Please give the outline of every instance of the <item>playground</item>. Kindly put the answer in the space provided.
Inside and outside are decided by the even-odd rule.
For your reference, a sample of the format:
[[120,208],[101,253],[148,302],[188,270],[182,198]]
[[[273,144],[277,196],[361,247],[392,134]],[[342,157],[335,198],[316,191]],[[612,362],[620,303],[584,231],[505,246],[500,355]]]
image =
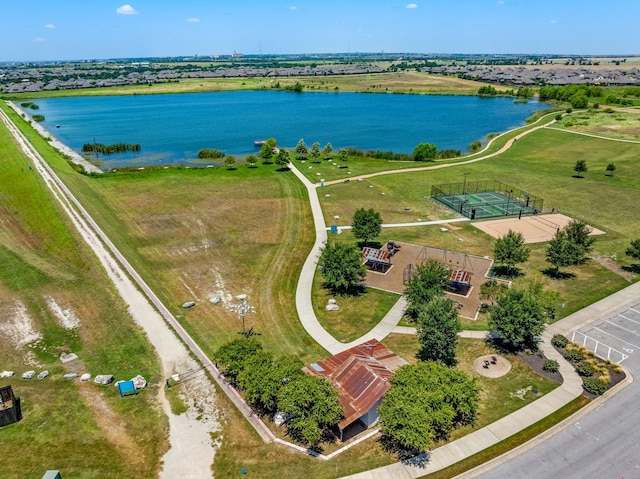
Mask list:
[[394,253],[385,259],[385,268],[370,268],[365,279],[366,286],[403,295],[406,283],[417,266],[431,259],[435,259],[445,265],[451,272],[451,281],[452,291],[447,292],[448,296],[460,306],[460,315],[466,318],[475,319],[481,302],[479,296],[480,286],[489,279],[488,275],[494,261],[488,257],[480,257],[452,251],[429,247],[403,243],[395,241]]

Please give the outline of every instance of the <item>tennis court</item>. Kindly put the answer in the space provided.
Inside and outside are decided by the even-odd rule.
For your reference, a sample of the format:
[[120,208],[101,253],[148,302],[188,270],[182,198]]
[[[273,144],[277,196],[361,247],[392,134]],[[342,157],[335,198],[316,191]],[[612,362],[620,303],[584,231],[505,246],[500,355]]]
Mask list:
[[496,180],[438,185],[432,186],[431,197],[459,213],[471,219],[478,219],[505,216],[519,216],[537,214],[542,211],[543,200],[523,190],[515,188]]
[[[551,240],[555,235],[558,230],[563,228],[573,219],[569,217],[558,213],[554,214],[529,216],[520,218],[510,218],[484,221],[480,222],[472,223],[472,225],[484,232],[496,238],[503,237],[511,230],[522,234],[525,243],[532,243],[545,242]],[[599,235],[606,233],[593,227],[590,235]]]

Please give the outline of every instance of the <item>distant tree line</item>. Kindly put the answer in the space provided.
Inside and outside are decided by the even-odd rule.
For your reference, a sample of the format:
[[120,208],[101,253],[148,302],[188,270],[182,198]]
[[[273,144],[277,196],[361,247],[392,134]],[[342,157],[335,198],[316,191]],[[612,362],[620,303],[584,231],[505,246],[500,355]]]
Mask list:
[[570,103],[573,108],[586,108],[588,105],[588,98],[601,97],[603,94],[603,89],[600,87],[584,85],[569,85],[565,86],[544,86],[539,89],[539,97],[541,101],[552,100]]
[[105,155],[115,154],[116,153],[133,152],[138,153],[141,149],[140,144],[131,144],[119,143],[108,145],[97,143],[88,143],[83,145],[82,150],[84,153],[93,154],[97,153]]

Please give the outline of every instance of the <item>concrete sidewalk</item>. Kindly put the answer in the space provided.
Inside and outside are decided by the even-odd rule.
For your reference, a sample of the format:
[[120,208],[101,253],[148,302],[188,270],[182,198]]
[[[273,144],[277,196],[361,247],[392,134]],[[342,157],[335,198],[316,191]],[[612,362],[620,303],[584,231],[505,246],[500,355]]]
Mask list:
[[[487,426],[410,461],[402,462],[373,470],[367,471],[346,477],[353,479],[368,479],[391,478],[400,479],[421,477],[447,467],[500,442],[541,420],[582,394],[582,382],[572,365],[565,360],[555,349],[550,342],[552,335],[548,332],[544,332],[540,348],[547,358],[558,361],[563,379],[563,384],[539,399]],[[468,336],[475,337],[483,332],[474,332]]]

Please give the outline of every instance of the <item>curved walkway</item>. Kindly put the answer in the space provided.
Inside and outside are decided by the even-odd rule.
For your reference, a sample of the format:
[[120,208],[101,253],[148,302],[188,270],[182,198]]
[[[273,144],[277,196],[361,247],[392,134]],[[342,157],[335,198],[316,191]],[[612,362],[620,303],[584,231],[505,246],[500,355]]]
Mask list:
[[[296,307],[300,321],[307,332],[314,340],[332,354],[336,354],[351,347],[374,338],[380,340],[390,334],[402,316],[406,307],[406,300],[402,296],[381,321],[370,331],[359,338],[349,343],[342,343],[327,332],[318,321],[313,308],[311,299],[313,281],[317,264],[327,240],[327,228],[317,192],[318,184],[313,183],[296,167],[294,163],[290,163],[290,169],[300,180],[307,190],[313,217],[316,237],[315,242],[302,268],[296,290]],[[351,179],[366,178],[390,174],[411,172],[453,167],[481,161],[498,155],[509,149],[517,139],[555,122],[555,119],[531,128],[508,140],[503,147],[493,153],[467,161],[400,170],[387,171],[358,176]],[[342,179],[323,183],[327,185],[341,183]],[[512,132],[513,130],[493,138],[486,148],[490,146],[492,142],[501,136]]]

